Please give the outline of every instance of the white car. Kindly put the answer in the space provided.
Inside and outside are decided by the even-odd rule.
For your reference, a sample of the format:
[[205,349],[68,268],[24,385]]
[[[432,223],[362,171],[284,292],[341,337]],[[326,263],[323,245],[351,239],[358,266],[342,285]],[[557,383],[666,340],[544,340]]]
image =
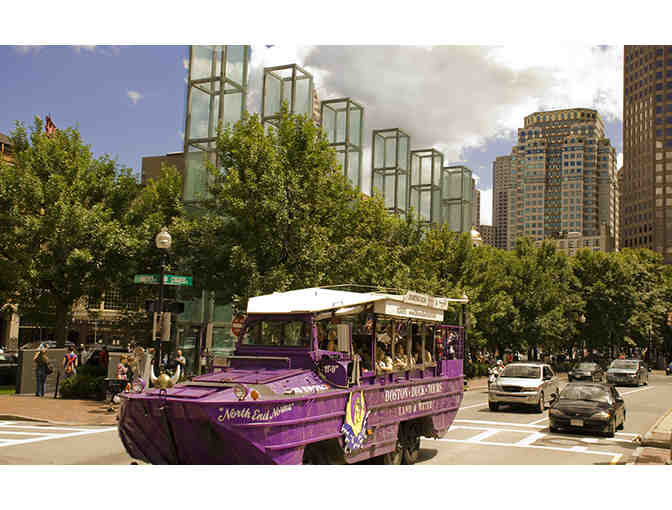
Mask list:
[[534,406],[538,412],[543,412],[546,406],[559,397],[559,383],[558,379],[549,365],[540,363],[524,362],[507,364],[495,384],[490,386],[488,400],[490,411],[497,411],[500,404],[521,404]]

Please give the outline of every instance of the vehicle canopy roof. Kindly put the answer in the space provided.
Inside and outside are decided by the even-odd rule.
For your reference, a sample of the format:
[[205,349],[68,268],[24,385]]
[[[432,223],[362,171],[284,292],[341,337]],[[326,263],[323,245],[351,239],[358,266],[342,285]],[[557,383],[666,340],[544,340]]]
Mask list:
[[323,288],[310,288],[281,292],[250,298],[248,302],[247,314],[314,314],[322,312],[329,312],[338,315],[344,315],[356,313],[366,305],[373,303],[375,312],[391,316],[420,318],[426,320],[439,321],[443,320],[443,311],[447,310],[450,303],[457,303],[464,304],[468,302],[466,296],[462,298],[453,298],[435,297],[408,291],[404,294],[393,294],[378,292],[356,292]]

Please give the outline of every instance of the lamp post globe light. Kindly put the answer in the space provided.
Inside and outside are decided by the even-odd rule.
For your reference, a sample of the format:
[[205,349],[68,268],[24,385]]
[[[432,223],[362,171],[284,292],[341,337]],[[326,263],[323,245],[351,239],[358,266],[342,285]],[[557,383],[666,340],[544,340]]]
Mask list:
[[[162,250],[162,258],[159,288],[159,301],[158,305],[159,325],[160,323],[158,344],[156,350],[157,357],[155,363],[157,370],[158,370],[162,361],[162,336],[164,316],[164,307],[163,303],[164,299],[164,284],[165,274],[168,252],[172,245],[172,238],[167,229],[168,228],[164,226],[160,232],[155,237],[155,244],[158,249]],[[155,342],[158,339],[154,338]]]

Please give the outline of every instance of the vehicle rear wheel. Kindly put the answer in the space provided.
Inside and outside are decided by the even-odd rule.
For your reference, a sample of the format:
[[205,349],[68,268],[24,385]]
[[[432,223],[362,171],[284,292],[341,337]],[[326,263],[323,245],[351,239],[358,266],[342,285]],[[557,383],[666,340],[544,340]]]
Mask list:
[[421,429],[418,423],[412,422],[405,422],[400,425],[400,436],[403,452],[403,456],[402,460],[404,464],[412,465],[416,463],[419,457],[420,443]]
[[418,459],[419,455],[420,447],[420,437],[416,436],[411,444],[406,446],[403,450],[403,462],[408,465],[412,465],[416,463]]
[[544,412],[545,408],[545,404],[544,395],[542,391],[540,394],[538,405],[536,409],[537,412],[542,413]]
[[490,411],[497,411],[499,407],[499,403],[495,402],[488,402]]
[[383,463],[386,465],[400,465],[402,461],[403,453],[403,449],[399,441],[397,440],[395,448],[392,452],[387,453],[383,455]]

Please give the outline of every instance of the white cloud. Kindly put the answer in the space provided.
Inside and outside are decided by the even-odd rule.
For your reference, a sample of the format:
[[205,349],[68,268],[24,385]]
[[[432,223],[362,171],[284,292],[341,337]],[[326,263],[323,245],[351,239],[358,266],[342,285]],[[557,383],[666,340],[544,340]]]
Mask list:
[[132,102],[133,104],[137,104],[139,100],[143,98],[144,97],[141,93],[136,91],[128,90],[127,95]]

